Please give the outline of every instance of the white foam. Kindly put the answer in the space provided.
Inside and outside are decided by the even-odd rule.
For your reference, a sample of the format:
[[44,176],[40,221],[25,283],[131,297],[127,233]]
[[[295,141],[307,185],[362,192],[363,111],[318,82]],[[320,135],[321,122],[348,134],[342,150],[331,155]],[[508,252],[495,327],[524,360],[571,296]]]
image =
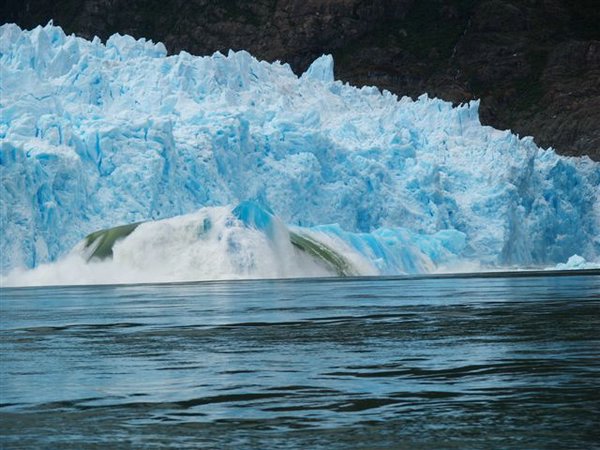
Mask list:
[[144,223],[139,226],[126,238],[116,242],[113,248],[113,257],[102,261],[94,260],[86,261],[83,243],[78,244],[68,255],[55,263],[43,264],[31,270],[16,269],[3,279],[4,286],[61,285],[171,282],[234,279],[308,277],[330,276],[335,275],[329,268],[297,249],[291,244],[286,227],[278,221],[274,222],[275,235],[271,238],[261,231],[245,225],[233,216],[229,207],[202,208],[195,213],[160,221]]

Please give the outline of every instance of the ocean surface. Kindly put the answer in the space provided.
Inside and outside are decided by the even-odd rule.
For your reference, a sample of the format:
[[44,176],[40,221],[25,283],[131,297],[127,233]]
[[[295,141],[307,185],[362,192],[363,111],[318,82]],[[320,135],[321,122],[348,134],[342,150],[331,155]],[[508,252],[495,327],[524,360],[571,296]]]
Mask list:
[[497,275],[489,277],[433,277],[252,281],[1,289],[1,366],[0,447],[4,449],[175,448],[254,449],[293,448],[311,449],[482,448],[588,449],[600,447],[600,271],[584,273]]

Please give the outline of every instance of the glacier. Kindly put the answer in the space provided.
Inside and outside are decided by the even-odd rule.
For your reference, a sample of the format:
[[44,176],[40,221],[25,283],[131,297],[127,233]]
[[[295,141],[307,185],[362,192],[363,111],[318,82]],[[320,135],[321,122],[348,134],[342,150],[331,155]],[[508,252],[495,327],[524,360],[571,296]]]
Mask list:
[[[566,262],[574,254],[593,264],[600,261],[600,165],[587,158],[561,157],[551,149],[539,149],[531,139],[480,125],[477,101],[455,107],[449,103],[423,95],[416,101],[371,87],[359,88],[334,80],[332,56],[325,55],[316,60],[303,75],[296,76],[287,64],[260,62],[244,51],[200,57],[183,52],[169,57],[163,44],[116,34],[104,42],[68,36],[52,23],[26,31],[11,23],[0,26],[0,217],[2,228],[0,250],[2,274],[42,266],[81,251],[81,239],[97,230],[135,222],[148,222],[121,243],[130,245],[139,232],[148,240],[139,250],[150,247],[152,229],[159,240],[161,228],[187,229],[184,225],[210,216],[222,236],[229,234],[236,204],[249,200],[274,213],[284,232],[298,230],[352,253],[360,274],[384,274],[426,272],[456,268],[547,267]],[[233,265],[218,268],[214,258],[202,262],[216,267],[204,270],[206,277],[324,275],[323,267],[277,269],[275,245],[255,237],[240,240],[256,246],[254,271]],[[264,231],[239,225],[241,235]],[[262,253],[270,262],[261,268],[255,267]],[[198,258],[182,258],[189,264],[201,264]],[[178,246],[190,240],[182,234]]]

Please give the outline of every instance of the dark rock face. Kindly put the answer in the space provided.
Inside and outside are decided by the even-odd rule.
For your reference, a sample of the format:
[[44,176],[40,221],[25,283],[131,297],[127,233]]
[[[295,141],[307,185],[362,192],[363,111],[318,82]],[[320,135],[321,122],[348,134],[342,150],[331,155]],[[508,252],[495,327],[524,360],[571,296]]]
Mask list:
[[246,49],[260,59],[286,61],[299,74],[321,53],[333,53],[336,63],[336,77],[356,85],[374,85],[401,95],[417,96],[424,93],[458,103],[481,97],[481,122],[502,129],[509,128],[522,135],[532,135],[541,147],[551,146],[567,155],[587,155],[600,161],[600,10],[596,0],[257,0],[250,2],[243,0],[5,0],[1,22],[14,22],[27,29],[52,20],[68,32],[90,38],[96,35],[104,39],[116,32],[163,41],[172,54],[183,50],[200,55],[231,49]]

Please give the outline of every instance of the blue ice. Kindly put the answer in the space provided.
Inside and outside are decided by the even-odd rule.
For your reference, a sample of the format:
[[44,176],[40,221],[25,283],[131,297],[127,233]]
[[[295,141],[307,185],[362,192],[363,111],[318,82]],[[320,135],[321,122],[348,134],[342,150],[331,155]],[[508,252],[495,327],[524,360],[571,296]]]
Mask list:
[[[477,101],[455,107],[449,103],[423,95],[416,102],[373,87],[356,87],[334,80],[332,56],[320,56],[302,76],[295,75],[287,64],[260,62],[244,51],[200,57],[183,52],[169,57],[163,44],[114,34],[106,43],[65,35],[61,28],[51,25],[26,31],[11,23],[0,27],[0,168],[1,270],[34,266],[57,259],[90,232],[119,224],[166,218],[191,212],[205,206],[234,205],[249,199],[258,199],[290,226],[317,227],[339,236],[378,264],[383,273],[401,265],[408,271],[429,271],[453,254],[457,261],[470,261],[488,267],[556,265],[576,254],[590,262],[600,259],[600,165],[587,158],[568,158],[536,146],[532,139],[480,125]],[[431,263],[424,265],[415,255],[426,254]],[[264,217],[254,214],[254,224],[261,228]]]

